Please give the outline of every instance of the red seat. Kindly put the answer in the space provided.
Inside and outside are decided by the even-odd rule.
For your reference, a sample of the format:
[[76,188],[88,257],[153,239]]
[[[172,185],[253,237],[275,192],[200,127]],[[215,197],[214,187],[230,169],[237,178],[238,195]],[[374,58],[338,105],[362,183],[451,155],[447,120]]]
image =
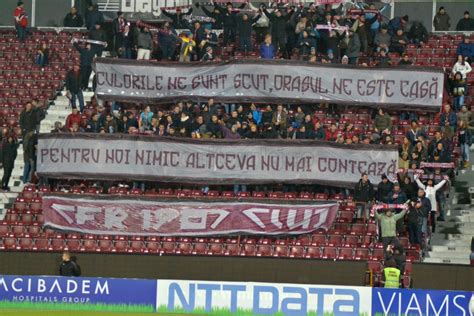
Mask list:
[[[97,251],[104,252],[112,252],[113,247],[112,240],[106,239],[100,239],[98,243]],[[96,247],[96,245],[89,243],[94,243],[94,241],[92,240],[88,240],[84,241],[84,247],[86,247],[86,241],[88,244],[88,246],[95,249]]]
[[343,241],[343,236],[341,235],[328,235],[328,236],[327,240],[326,245],[332,247],[338,247],[342,245]]
[[328,200],[328,195],[323,193],[318,193],[315,195],[315,199],[318,200]]
[[64,239],[58,238],[52,238],[51,241],[50,246],[52,247],[48,250],[57,251],[63,251],[64,249]]
[[374,261],[370,260],[367,262],[368,266],[368,270],[372,271],[374,273],[378,273],[382,271],[382,263],[381,265],[380,261]]
[[241,249],[239,244],[231,243],[227,243],[225,249],[224,255],[229,256],[236,256],[240,254],[240,249]]
[[406,254],[407,261],[416,262],[420,261],[421,255],[420,256],[420,251],[416,250],[408,250],[407,249]]
[[34,243],[33,239],[28,237],[23,237],[25,238],[20,238],[19,240],[17,249],[22,250],[32,250]]
[[224,248],[222,244],[220,243],[212,243],[209,245],[209,249],[207,253],[209,255],[222,255],[224,251]]
[[233,198],[234,196],[234,192],[232,191],[223,191],[222,193],[222,197],[227,198]]
[[45,251],[49,249],[49,240],[46,238],[36,238],[35,243],[32,250],[43,251]]
[[66,241],[66,245],[65,250],[72,251],[80,251],[82,246],[81,241],[78,239],[69,239]]
[[242,249],[240,253],[241,256],[256,256],[257,252],[257,250],[256,245],[252,244],[246,244],[242,246]]
[[354,213],[349,211],[343,211],[339,213],[338,221],[341,222],[346,223],[350,223],[352,222],[354,217]]
[[198,242],[193,245],[192,252],[193,255],[203,255],[207,253],[208,247],[207,243],[199,242]]
[[355,249],[354,258],[356,260],[368,260],[370,256],[368,248],[357,248]]
[[8,237],[3,239],[3,245],[0,244],[0,249],[9,250],[15,250],[17,245],[17,239],[12,237]]
[[128,240],[124,239],[126,240],[114,240],[113,247],[111,251],[114,252],[127,252],[129,247],[129,243]]
[[141,189],[137,188],[132,188],[129,193],[131,195],[143,195],[144,193]]
[[336,259],[337,257],[337,248],[335,247],[326,247],[323,249],[322,258],[325,259]]
[[8,225],[1,225],[0,223],[0,237],[4,237],[9,235],[10,231],[10,226]]
[[359,246],[362,247],[368,248],[372,246],[373,242],[373,237],[371,236],[363,235],[365,236],[361,236]]
[[196,197],[200,197],[204,196],[204,193],[200,190],[192,190],[191,192],[191,196]]
[[380,261],[384,259],[384,249],[379,248],[374,248],[376,249],[373,249],[371,257],[370,255],[370,260],[380,260]]
[[15,225],[11,227],[11,233],[17,237],[20,237],[24,235],[25,233],[25,226],[21,225]]
[[162,244],[161,253],[166,254],[174,254],[176,250],[175,248],[176,246],[175,242],[168,241],[164,241]]
[[274,250],[273,252],[273,256],[276,257],[288,257],[289,251],[288,246],[284,245],[277,245]]
[[159,242],[155,241],[148,241],[146,245],[146,250],[145,248],[144,252],[153,253],[159,253],[161,249],[161,246]]
[[130,244],[130,248],[127,250],[130,252],[136,253],[140,253],[144,252],[146,248],[144,242],[140,240],[132,240]]
[[345,238],[343,243],[344,247],[357,247],[359,243],[359,238],[358,236],[348,235]]
[[373,236],[377,235],[377,225],[373,223],[369,223],[367,224],[366,235]]
[[208,190],[207,196],[210,197],[219,197],[219,191],[215,190],[210,190],[209,192]]
[[273,249],[271,245],[267,244],[259,244],[258,247],[257,251],[256,256],[263,257],[268,257],[273,255]]
[[412,271],[413,267],[412,262],[406,262],[405,267],[404,274],[407,275],[411,275],[412,273]]
[[[83,241],[83,245],[81,249],[81,251],[91,252],[96,251],[97,247],[97,241],[95,240],[88,239]],[[105,251],[109,251],[109,249],[105,248],[97,248],[101,251],[103,250]],[[108,241],[109,242],[111,243],[112,242]],[[110,245],[111,247],[111,244]]]
[[294,245],[290,247],[289,253],[289,257],[294,258],[300,258],[304,257],[305,251],[304,247],[302,246]]
[[34,221],[34,218],[32,214],[30,213],[24,213],[21,218],[21,222],[25,224],[25,225],[30,224]]
[[309,192],[300,192],[299,196],[297,197],[300,199],[309,200],[313,199],[313,193]]
[[365,225],[363,224],[354,224],[351,226],[350,233],[351,235],[355,235],[359,236],[364,235]]
[[255,198],[265,198],[265,192],[261,191],[253,191],[252,193],[252,197]]
[[306,246],[311,244],[311,237],[307,235],[303,235],[296,238],[292,241],[292,244],[296,246]]
[[312,235],[311,241],[311,245],[316,246],[321,246],[326,244],[326,237],[325,235],[315,234],[317,235]]
[[320,247],[314,246],[308,246],[305,253],[305,258],[318,259],[320,259],[322,254],[321,251]]
[[344,247],[339,249],[338,257],[336,257],[340,260],[350,260],[354,259],[353,250],[353,248],[348,248]]

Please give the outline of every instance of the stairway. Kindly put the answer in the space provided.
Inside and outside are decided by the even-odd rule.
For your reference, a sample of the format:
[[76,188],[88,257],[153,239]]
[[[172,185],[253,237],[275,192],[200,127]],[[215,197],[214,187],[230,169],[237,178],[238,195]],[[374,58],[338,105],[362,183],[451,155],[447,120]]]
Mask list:
[[[23,155],[23,147],[21,143],[20,145],[10,181],[11,192],[0,192],[0,220],[3,220],[7,210],[15,200],[19,192],[23,190],[24,185],[21,180],[23,173],[24,166]],[[66,92],[64,89],[57,98],[52,103],[48,108],[46,117],[41,123],[40,133],[49,133],[54,127],[55,122],[60,121],[64,126],[67,116],[71,113],[71,109],[69,105],[69,101],[66,97]],[[84,102],[90,101],[93,96],[93,92],[84,92]],[[3,175],[3,169],[0,169],[0,179]]]
[[[437,232],[432,235],[431,244],[432,248],[423,262],[459,264],[470,264],[471,240],[474,235],[474,201],[471,197],[471,193],[474,189],[474,167],[470,167],[472,168],[460,170],[452,191],[453,197],[449,206],[445,222],[437,222]],[[471,158],[474,152],[471,147]]]

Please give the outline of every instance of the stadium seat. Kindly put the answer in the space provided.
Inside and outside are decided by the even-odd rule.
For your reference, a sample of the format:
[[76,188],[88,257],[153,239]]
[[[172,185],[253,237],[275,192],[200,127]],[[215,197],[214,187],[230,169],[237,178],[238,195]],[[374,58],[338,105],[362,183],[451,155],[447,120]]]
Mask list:
[[65,250],[71,251],[73,252],[82,250],[81,249],[82,245],[81,240],[77,239],[68,239],[66,242]]
[[207,243],[202,242],[198,242],[193,245],[192,252],[193,255],[203,255],[207,254],[208,250],[208,246]]
[[146,249],[145,244],[142,240],[132,240],[130,243],[130,247],[128,250],[128,252],[137,253],[143,253],[145,250]]
[[294,258],[300,258],[304,257],[305,253],[305,250],[303,246],[296,245],[292,245],[289,251],[289,257]]
[[259,244],[257,248],[256,256],[261,257],[268,257],[273,255],[273,248],[271,245],[267,244]]
[[338,255],[338,252],[336,247],[324,247],[322,254],[322,258],[325,259],[336,259]]
[[340,260],[350,260],[354,259],[353,250],[353,248],[341,247],[343,248],[339,248],[337,259]]
[[176,246],[175,242],[169,241],[164,241],[161,248],[160,253],[165,254],[174,254],[176,250],[175,247]]
[[354,254],[354,259],[357,260],[368,260],[370,256],[369,249],[367,248],[356,248]]
[[155,254],[160,253],[161,249],[161,247],[160,242],[154,241],[147,241],[146,245],[146,249],[144,249],[144,252],[148,253],[152,253]]
[[209,245],[209,249],[207,253],[209,255],[223,255],[224,253],[224,246],[220,243],[212,243]]
[[316,259],[320,259],[322,255],[322,253],[320,247],[314,246],[309,246],[306,248],[305,257],[305,258]]
[[[98,241],[98,246],[96,250],[100,252],[111,252],[113,247],[112,241],[108,239],[103,239]],[[89,247],[87,248],[91,248],[90,250],[85,250],[88,251],[92,250],[92,247],[95,249],[96,246],[92,240],[85,240],[84,243],[84,248]],[[87,242],[87,246],[86,244]]]
[[343,246],[346,247],[357,247],[359,243],[359,238],[358,236],[348,235],[344,237]]
[[224,255],[229,256],[236,256],[240,254],[241,249],[239,244],[231,243],[227,243],[225,247]]
[[24,238],[20,238],[18,242],[17,250],[28,251],[33,249],[34,242],[32,238],[28,237],[22,237]]
[[189,242],[179,242],[176,247],[175,253],[177,254],[188,255],[192,253],[192,244]]
[[81,248],[81,251],[89,252],[93,252],[99,249],[100,251],[104,250],[105,251],[109,251],[111,248],[111,243],[110,241],[106,241],[109,242],[110,248],[97,248],[97,241],[95,240],[87,239],[83,241],[83,244]]
[[257,248],[255,244],[245,244],[243,245],[242,246],[242,250],[241,248],[240,256],[256,256],[257,252]]
[[380,248],[374,248],[370,257],[370,260],[380,260],[380,261],[384,259],[384,249]]

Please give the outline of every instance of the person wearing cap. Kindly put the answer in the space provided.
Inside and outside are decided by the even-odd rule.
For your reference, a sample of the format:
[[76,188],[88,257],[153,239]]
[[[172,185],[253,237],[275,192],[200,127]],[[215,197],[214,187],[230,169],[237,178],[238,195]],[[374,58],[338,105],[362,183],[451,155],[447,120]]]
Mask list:
[[79,14],[78,13],[76,8],[74,7],[72,7],[69,13],[65,16],[64,21],[63,23],[64,27],[82,27],[84,23],[83,20],[82,16]]
[[422,23],[417,21],[414,21],[407,34],[409,39],[410,39],[411,43],[416,44],[421,44],[427,42],[429,36],[428,32]]
[[407,15],[406,15],[402,17],[396,17],[389,21],[388,27],[388,31],[391,36],[394,36],[399,29],[405,30],[406,24],[407,24],[409,20],[409,16]]
[[[188,27],[187,22],[184,18],[184,14],[183,16],[182,11],[180,8],[177,8],[174,14],[164,9],[160,11],[173,22],[171,22],[175,29],[187,29]],[[192,7],[187,10],[187,15],[191,15],[193,11]]]
[[435,31],[449,31],[450,25],[451,27],[450,21],[450,17],[443,6],[441,6],[435,16],[433,20],[433,25],[435,29]]
[[212,46],[208,46],[207,45],[205,54],[202,56],[201,61],[210,61],[214,60],[213,50]]
[[114,52],[118,54],[120,48],[122,47],[123,35],[127,22],[122,11],[118,11],[117,13],[117,17],[113,20],[112,25],[112,29],[114,48]]
[[384,49],[388,50],[391,42],[391,37],[389,33],[388,35],[388,26],[385,24],[383,24],[380,30],[376,35],[374,41],[374,42],[376,49],[377,53],[378,52],[382,49]]
[[459,20],[456,26],[456,31],[474,31],[474,19],[470,18],[470,14],[469,11],[465,11],[464,14],[463,18]]
[[26,38],[26,30],[28,23],[28,21],[26,13],[24,9],[24,3],[21,1],[19,1],[14,11],[14,13],[15,27],[17,32],[17,36],[21,42],[24,42]]

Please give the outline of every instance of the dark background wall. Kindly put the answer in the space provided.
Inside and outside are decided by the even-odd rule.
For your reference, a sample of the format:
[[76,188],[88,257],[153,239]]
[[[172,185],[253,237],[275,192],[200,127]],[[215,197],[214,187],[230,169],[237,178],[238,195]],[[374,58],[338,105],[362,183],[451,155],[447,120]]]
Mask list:
[[[294,259],[267,258],[217,257],[141,255],[101,254],[84,254],[78,254],[78,262],[82,268],[83,276],[90,277],[112,277],[123,278],[172,279],[222,281],[245,281],[283,283],[316,284],[347,285],[359,286],[364,285],[364,277],[366,269],[366,262],[360,262]],[[415,264],[413,268],[414,287],[429,289],[460,290],[474,290],[474,266],[426,264]],[[0,274],[39,275],[57,275],[61,257],[59,253],[2,252],[0,256]]]

